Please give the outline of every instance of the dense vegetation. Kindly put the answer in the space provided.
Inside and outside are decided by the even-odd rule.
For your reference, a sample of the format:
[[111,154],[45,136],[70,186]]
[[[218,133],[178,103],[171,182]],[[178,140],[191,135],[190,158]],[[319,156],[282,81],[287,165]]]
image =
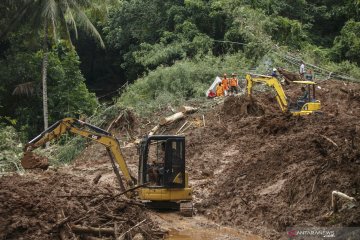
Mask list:
[[[224,72],[237,72],[241,74],[252,69],[264,74],[273,66],[282,66],[297,71],[298,60],[302,59],[321,68],[316,70],[319,78],[332,72],[349,79],[360,79],[360,0],[354,0],[209,0],[119,0],[97,1],[55,0],[50,1],[34,0],[0,1],[0,84],[0,132],[9,132],[8,125],[14,130],[18,141],[26,141],[43,129],[42,104],[42,70],[44,54],[48,54],[48,88],[49,124],[66,116],[92,116],[99,104],[91,90],[96,91],[101,98],[104,93],[108,100],[119,91],[113,91],[127,82],[132,83],[116,102],[119,107],[132,107],[139,113],[149,113],[165,104],[178,104],[185,100],[196,97],[203,97],[205,90],[214,77]],[[101,36],[107,48],[102,48]],[[57,7],[56,15],[50,14]],[[89,17],[89,21],[84,20],[85,14]],[[91,27],[91,21],[97,30]]]

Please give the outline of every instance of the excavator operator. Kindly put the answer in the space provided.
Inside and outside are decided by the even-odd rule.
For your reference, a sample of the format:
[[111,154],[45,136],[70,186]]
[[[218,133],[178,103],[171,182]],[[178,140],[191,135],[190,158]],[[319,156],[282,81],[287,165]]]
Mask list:
[[298,109],[301,109],[303,105],[307,102],[308,102],[309,98],[309,93],[306,89],[305,87],[301,87],[301,90],[303,95],[299,97],[297,101],[297,105]]
[[156,159],[154,159],[152,163],[148,165],[149,180],[153,183],[158,186],[162,186],[163,185],[164,173],[165,152],[165,150],[166,142],[162,142],[161,145],[160,150],[158,151]]

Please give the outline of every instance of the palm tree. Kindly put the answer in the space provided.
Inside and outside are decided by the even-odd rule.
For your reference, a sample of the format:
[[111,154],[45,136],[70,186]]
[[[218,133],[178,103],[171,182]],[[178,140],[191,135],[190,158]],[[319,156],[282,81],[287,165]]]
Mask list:
[[104,43],[100,35],[94,26],[84,12],[84,8],[92,8],[92,0],[20,0],[16,1],[6,0],[2,3],[16,9],[16,11],[8,26],[4,31],[0,32],[0,40],[6,36],[8,32],[17,28],[24,22],[33,24],[35,30],[43,30],[43,42],[42,46],[43,50],[42,71],[43,103],[44,129],[48,129],[48,110],[47,87],[48,52],[49,30],[53,30],[51,32],[52,38],[56,41],[59,35],[67,39],[71,44],[70,30],[72,30],[77,38],[78,34],[78,26],[84,29],[89,34],[99,41],[101,47],[104,47]]

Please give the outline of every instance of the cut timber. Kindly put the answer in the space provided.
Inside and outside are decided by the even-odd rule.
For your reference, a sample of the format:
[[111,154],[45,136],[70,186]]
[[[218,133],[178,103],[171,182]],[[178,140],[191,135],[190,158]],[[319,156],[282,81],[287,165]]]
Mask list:
[[158,125],[156,126],[155,127],[151,129],[150,133],[148,134],[149,136],[154,135],[159,128],[161,126]]
[[77,225],[71,225],[71,230],[76,233],[81,233],[94,234],[98,235],[99,234],[110,235],[114,236],[115,234],[115,232],[113,228],[101,228],[89,227]]
[[183,106],[179,108],[178,111],[184,113],[192,113],[198,110],[199,109],[194,107],[188,106]]
[[168,117],[162,118],[160,120],[160,126],[169,124],[173,122],[181,119],[184,118],[185,114],[183,112],[180,112],[176,113]]

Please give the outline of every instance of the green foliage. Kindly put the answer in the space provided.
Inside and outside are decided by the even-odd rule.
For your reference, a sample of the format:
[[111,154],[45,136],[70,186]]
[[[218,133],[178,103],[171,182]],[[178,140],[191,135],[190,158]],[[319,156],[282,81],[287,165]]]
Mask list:
[[22,147],[23,147],[21,143],[18,135],[14,127],[10,126],[4,126],[6,125],[0,123],[0,140],[1,138],[0,145],[0,172],[21,170],[20,159],[22,156]]
[[301,23],[296,20],[291,20],[284,17],[279,16],[277,17],[273,17],[268,23],[266,28],[268,32],[273,38],[273,40],[282,45],[287,45],[293,48],[299,49],[307,39],[307,35],[303,28]]
[[185,21],[184,23],[177,25],[174,32],[164,32],[162,37],[159,43],[155,44],[150,44],[146,43],[140,44],[141,49],[134,52],[134,57],[137,62],[141,64],[145,67],[154,68],[162,64],[169,65],[173,64],[177,60],[187,58],[191,58],[195,56],[203,55],[211,50],[212,42],[210,38],[207,35],[200,33],[195,24],[188,21]]
[[[0,61],[0,70],[2,73],[0,76],[0,85],[4,92],[0,96],[1,105],[0,114],[12,117],[17,120],[17,128],[22,131],[21,138],[25,141],[34,136],[43,130],[42,115],[41,75],[41,69],[42,51],[26,51],[20,48],[23,46],[20,40],[19,45],[8,50]],[[68,116],[77,117],[83,114],[87,115],[91,115],[97,106],[97,101],[94,94],[89,92],[86,87],[84,78],[79,69],[80,62],[76,52],[64,42],[59,42],[59,44],[52,49],[49,55],[48,88],[49,106],[50,110],[49,115],[50,124],[51,123]],[[17,86],[28,82],[32,92],[27,95],[13,95],[12,93]]]
[[349,20],[344,26],[341,31],[341,34],[335,38],[333,49],[334,56],[336,60],[338,60],[342,61],[346,59],[347,59],[356,63],[360,66],[360,22],[356,22],[352,20]]
[[91,115],[94,111],[98,104],[95,95],[87,90],[84,77],[82,75],[79,69],[80,61],[75,51],[70,49],[62,48],[62,44],[58,44],[49,57],[49,71],[48,69],[49,76],[48,80],[49,84],[49,97],[50,121],[53,122],[65,117],[77,117],[81,115]]
[[160,109],[168,104],[176,106],[191,98],[204,97],[207,89],[217,75],[221,75],[225,72],[229,73],[236,72],[243,74],[245,70],[249,68],[250,64],[242,53],[234,55],[229,55],[222,58],[211,56],[205,56],[191,61],[186,59],[181,61],[177,61],[174,65],[167,67],[161,66],[147,75],[137,80],[134,84],[130,85],[127,91],[122,94],[118,102],[119,106],[132,108],[140,114],[145,115]]

